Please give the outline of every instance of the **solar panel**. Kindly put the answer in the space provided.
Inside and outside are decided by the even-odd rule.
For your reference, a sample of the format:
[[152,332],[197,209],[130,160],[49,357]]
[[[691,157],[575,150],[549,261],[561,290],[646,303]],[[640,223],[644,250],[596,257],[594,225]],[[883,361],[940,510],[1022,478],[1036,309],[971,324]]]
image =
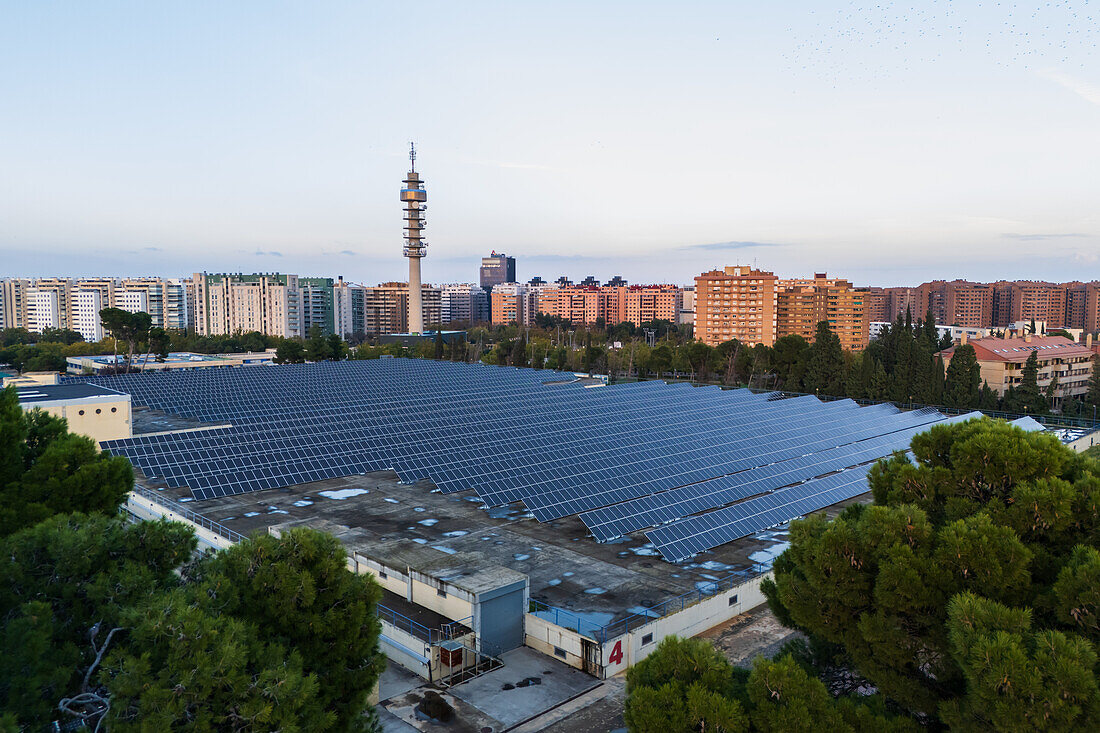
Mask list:
[[861,407],[849,399],[827,402],[811,397],[650,381],[594,387],[572,375],[539,370],[406,359],[387,359],[136,374],[68,380],[94,382],[131,394],[135,403],[209,424],[204,429],[105,442],[105,448],[128,457],[141,472],[202,499],[390,469],[405,483],[428,479],[444,492],[473,490],[490,506],[522,501],[540,522],[580,513],[600,540],[726,504],[747,496],[873,458],[902,446],[914,429],[944,418],[936,411],[902,412],[891,405]]

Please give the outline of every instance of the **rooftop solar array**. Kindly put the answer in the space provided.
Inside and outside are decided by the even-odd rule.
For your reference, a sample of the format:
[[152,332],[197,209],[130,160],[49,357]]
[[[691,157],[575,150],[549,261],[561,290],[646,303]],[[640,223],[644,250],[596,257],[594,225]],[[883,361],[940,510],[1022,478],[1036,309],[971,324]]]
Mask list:
[[653,381],[601,386],[556,372],[408,359],[384,359],[267,367],[159,372],[81,379],[132,394],[134,403],[216,425],[200,431],[159,434],[106,442],[103,447],[128,458],[147,476],[204,499],[392,468],[405,483],[429,478],[442,492],[474,491],[490,507],[521,501],[540,522],[578,514],[600,542],[654,526],[648,536],[668,559],[678,559],[715,546],[741,528],[784,517],[770,526],[841,500],[835,497],[866,490],[865,482],[846,483],[876,459],[906,447],[914,433],[946,418],[934,410],[902,412],[890,404],[861,407],[851,400],[824,402],[812,396],[793,397]]

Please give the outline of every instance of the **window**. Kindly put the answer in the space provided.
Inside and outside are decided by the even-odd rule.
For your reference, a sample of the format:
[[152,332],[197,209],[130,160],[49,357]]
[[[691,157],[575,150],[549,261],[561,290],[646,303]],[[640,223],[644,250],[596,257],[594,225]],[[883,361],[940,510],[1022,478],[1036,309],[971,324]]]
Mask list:
[[441,588],[437,588],[437,595],[440,597],[447,597],[447,593]]
[[383,570],[379,570],[378,575],[380,579],[385,579],[388,577],[385,571]]
[[116,413],[117,411],[117,407],[112,407],[111,410],[112,413]]
[[101,414],[102,410],[99,408],[98,408],[95,410],[96,414]]
[[641,642],[642,646],[648,645],[653,642],[653,634],[652,632],[642,636]]
[[78,411],[78,415],[83,416],[85,413],[86,412],[82,409]]
[[734,594],[729,597],[728,602],[728,606],[735,606],[738,602],[738,594]]
[[554,655],[564,660],[567,658],[567,654],[565,650],[559,647],[555,646],[554,649]]

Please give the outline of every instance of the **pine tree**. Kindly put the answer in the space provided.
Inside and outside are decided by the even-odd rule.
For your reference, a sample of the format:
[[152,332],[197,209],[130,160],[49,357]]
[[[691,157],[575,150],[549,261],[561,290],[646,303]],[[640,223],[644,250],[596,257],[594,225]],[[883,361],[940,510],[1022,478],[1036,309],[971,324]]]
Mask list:
[[981,380],[980,375],[980,368],[973,345],[963,344],[955,348],[946,371],[944,394],[944,404],[951,407],[961,408],[976,407],[979,401]]
[[1037,385],[1038,365],[1037,351],[1032,350],[1025,362],[1021,375],[1021,380],[1016,390],[1016,396],[1025,412],[1038,414],[1045,413],[1048,409],[1048,403]]
[[858,674],[900,708],[960,730],[1074,730],[1090,728],[1100,708],[1093,643],[1100,641],[1100,554],[1094,550],[1100,537],[1100,516],[1092,509],[1100,496],[1100,470],[1047,434],[1027,432],[998,421],[977,420],[934,427],[912,439],[915,462],[901,455],[880,462],[868,476],[875,504],[850,506],[833,521],[819,515],[791,524],[791,547],[775,562],[775,579],[763,588],[778,618],[813,636],[840,646]]
[[806,370],[803,379],[803,389],[808,392],[813,392],[824,395],[843,396],[845,379],[845,366],[843,349],[837,336],[830,328],[827,321],[822,321],[817,324],[814,342],[806,352]]

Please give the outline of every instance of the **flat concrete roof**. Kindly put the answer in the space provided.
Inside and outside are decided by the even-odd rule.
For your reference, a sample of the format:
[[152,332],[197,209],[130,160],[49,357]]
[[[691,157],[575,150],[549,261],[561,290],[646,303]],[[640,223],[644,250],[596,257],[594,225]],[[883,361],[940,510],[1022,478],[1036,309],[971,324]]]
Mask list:
[[114,399],[124,398],[129,401],[131,395],[98,385],[85,383],[73,383],[71,384],[45,385],[37,385],[17,388],[19,402],[23,404],[63,401],[80,401],[105,398]]
[[732,575],[754,578],[785,545],[786,533],[778,529],[732,542],[682,563],[666,563],[640,532],[611,543],[597,544],[576,516],[540,524],[518,504],[485,510],[473,492],[442,495],[428,481],[402,485],[393,472],[385,471],[197,501],[186,488],[168,489],[163,483],[138,476],[138,482],[229,528],[245,535],[272,527],[302,524],[332,532],[350,549],[397,564],[468,573],[471,583],[485,573],[484,580],[490,581],[497,567],[529,576],[531,598],[570,611],[591,624],[603,625],[624,619],[667,600],[712,586],[713,581]]

